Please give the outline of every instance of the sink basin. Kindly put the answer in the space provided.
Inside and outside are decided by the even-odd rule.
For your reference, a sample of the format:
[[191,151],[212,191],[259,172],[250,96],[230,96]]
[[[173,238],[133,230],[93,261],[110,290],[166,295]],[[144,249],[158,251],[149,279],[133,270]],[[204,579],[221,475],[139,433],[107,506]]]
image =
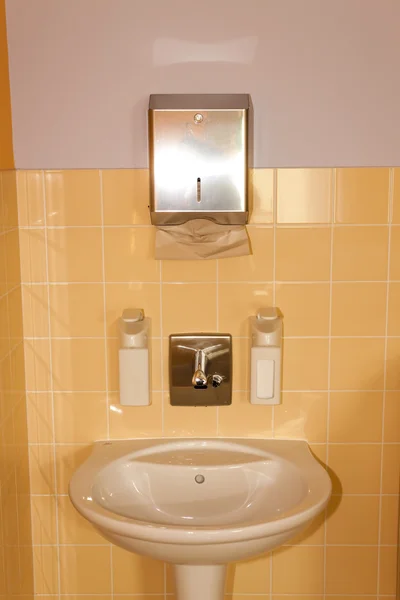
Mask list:
[[179,565],[176,571],[178,598],[212,597],[221,598],[226,563],[256,555],[279,546],[297,534],[327,505],[331,492],[331,483],[328,474],[312,455],[306,442],[297,440],[253,439],[140,439],[96,443],[90,457],[75,473],[70,483],[69,494],[75,507],[106,539],[126,549]]

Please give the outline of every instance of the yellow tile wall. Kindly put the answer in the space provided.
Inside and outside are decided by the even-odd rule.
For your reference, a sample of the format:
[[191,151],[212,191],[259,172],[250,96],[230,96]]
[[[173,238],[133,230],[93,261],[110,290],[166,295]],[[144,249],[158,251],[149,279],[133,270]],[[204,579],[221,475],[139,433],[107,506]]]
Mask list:
[[[73,598],[120,598],[137,594],[155,599],[173,592],[169,571],[161,564],[109,546],[72,508],[67,497],[68,481],[74,469],[87,457],[93,439],[145,436],[271,436],[307,438],[316,456],[327,466],[334,482],[334,495],[326,515],[291,544],[266,556],[231,567],[226,592],[244,600],[255,594],[268,600],[340,598],[391,598],[395,597],[400,448],[400,169],[264,169],[251,172],[252,217],[248,228],[253,250],[253,256],[201,263],[153,260],[154,231],[148,215],[148,171],[142,170],[17,172],[29,436],[36,594]],[[201,329],[231,332],[234,346],[234,389],[232,406],[217,408],[171,408],[168,396],[168,334]],[[284,314],[283,404],[275,408],[249,405],[248,318],[260,307],[277,304]],[[118,404],[117,348],[116,318],[127,307],[141,307],[152,320],[152,407],[123,407]]]
[[33,575],[28,453],[27,416],[26,407],[22,315],[22,302],[19,263],[19,245],[17,211],[16,176],[14,171],[0,171],[0,598],[28,598],[33,596]]
[[23,341],[21,289],[20,279],[17,195],[13,156],[11,112],[6,25],[5,0],[0,0],[0,598],[28,598],[33,595],[33,577],[30,516],[28,446]]

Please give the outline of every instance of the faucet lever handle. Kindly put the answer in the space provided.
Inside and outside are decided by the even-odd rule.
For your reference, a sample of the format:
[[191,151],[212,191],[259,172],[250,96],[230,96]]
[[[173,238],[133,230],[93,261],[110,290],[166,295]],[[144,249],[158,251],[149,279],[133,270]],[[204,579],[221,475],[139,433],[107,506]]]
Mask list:
[[212,377],[212,386],[215,388],[219,387],[222,383],[224,379],[224,377],[218,374],[214,374]]

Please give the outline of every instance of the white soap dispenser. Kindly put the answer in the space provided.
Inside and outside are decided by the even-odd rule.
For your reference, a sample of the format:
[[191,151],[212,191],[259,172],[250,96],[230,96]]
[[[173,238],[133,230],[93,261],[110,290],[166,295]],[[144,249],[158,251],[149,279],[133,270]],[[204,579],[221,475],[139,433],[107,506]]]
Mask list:
[[275,405],[281,403],[281,376],[282,354],[282,318],[279,310],[275,307],[259,309],[257,317],[250,317],[251,335],[251,388],[250,401],[252,404]]
[[125,309],[118,323],[120,340],[119,359],[119,370],[120,404],[128,406],[144,406],[150,404],[150,362],[149,353],[150,319],[144,317],[143,311],[139,309]]

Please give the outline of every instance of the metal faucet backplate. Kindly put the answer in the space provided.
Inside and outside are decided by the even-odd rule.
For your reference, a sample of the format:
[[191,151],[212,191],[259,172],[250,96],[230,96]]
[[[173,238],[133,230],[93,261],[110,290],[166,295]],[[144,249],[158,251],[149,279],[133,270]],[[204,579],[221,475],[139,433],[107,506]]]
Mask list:
[[214,406],[231,404],[232,394],[232,340],[230,334],[174,334],[170,335],[169,352],[170,392],[170,401],[172,405],[189,406]]

